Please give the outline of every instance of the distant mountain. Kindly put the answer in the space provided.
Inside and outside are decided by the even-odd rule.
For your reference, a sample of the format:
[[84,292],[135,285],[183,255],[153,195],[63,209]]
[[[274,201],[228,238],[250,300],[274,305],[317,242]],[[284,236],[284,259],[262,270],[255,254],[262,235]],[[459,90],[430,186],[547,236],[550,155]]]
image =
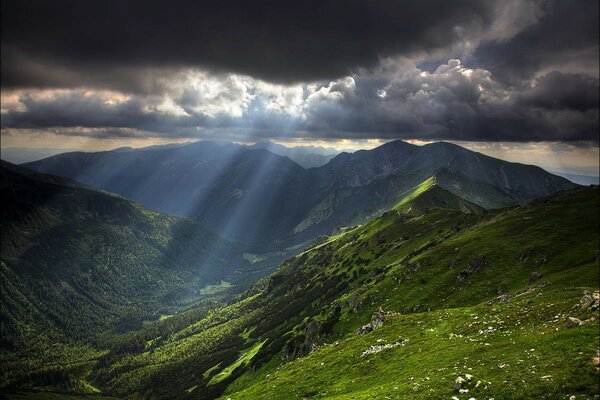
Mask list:
[[586,185],[584,186],[593,185],[598,185],[600,182],[600,177],[596,175],[589,175],[577,174],[561,172],[553,171],[549,171],[556,175],[561,176],[571,181],[580,185]]
[[40,148],[3,147],[0,147],[0,158],[5,161],[15,164],[20,164],[35,161],[55,155],[67,152],[71,152],[75,150],[73,149]]
[[401,200],[404,194],[434,176],[440,187],[480,207],[493,208],[525,203],[535,198],[576,187],[572,182],[549,173],[538,167],[507,162],[465,149],[459,146],[442,142],[419,146],[395,140],[374,149],[340,154],[321,167],[305,169],[288,158],[263,149],[255,149],[229,143],[197,142],[172,148],[91,153],[67,153],[24,165],[34,170],[68,177],[130,198],[149,208],[190,217],[227,238],[243,242],[249,248],[258,251],[289,246],[335,231],[337,227],[366,221],[381,214],[392,205]]
[[310,168],[322,166],[338,154],[335,150],[322,147],[308,146],[287,147],[270,141],[258,142],[247,147],[254,149],[264,149],[276,154],[290,158],[304,168]]

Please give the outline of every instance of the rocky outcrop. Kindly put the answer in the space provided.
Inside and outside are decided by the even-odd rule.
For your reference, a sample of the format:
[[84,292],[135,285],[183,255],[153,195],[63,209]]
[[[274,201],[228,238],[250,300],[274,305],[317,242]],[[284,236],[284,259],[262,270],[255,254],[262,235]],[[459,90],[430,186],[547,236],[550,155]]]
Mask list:
[[319,339],[322,326],[321,322],[317,320],[311,320],[304,329],[303,334],[297,336],[286,344],[283,349],[284,357],[288,359],[295,359],[309,354],[317,348],[317,340]]
[[598,291],[592,292],[592,293],[588,291],[584,291],[579,303],[574,306],[573,310],[579,311],[586,312],[597,310],[600,306],[600,292]]
[[357,330],[356,334],[357,336],[365,334],[371,332],[376,329],[380,328],[384,323],[387,317],[396,314],[383,311],[381,308],[375,313],[374,312],[372,319],[370,323],[362,326]]
[[470,261],[468,265],[465,269],[461,270],[457,276],[456,281],[460,283],[464,281],[468,276],[482,268],[485,264],[485,261],[483,257],[476,257]]
[[544,275],[538,272],[535,271],[531,273],[528,283],[530,284],[542,278],[543,276]]

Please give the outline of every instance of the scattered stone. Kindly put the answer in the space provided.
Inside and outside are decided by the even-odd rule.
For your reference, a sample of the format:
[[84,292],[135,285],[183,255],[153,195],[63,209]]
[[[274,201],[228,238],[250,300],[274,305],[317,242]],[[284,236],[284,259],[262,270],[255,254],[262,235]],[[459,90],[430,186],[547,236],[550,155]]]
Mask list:
[[455,380],[454,384],[454,388],[457,390],[460,390],[462,387],[463,383],[467,382],[466,381],[466,379],[465,379],[460,376],[458,376]]
[[579,326],[583,324],[583,321],[577,318],[573,317],[568,317],[566,324],[567,328],[570,328]]
[[498,299],[503,302],[506,302],[510,300],[511,298],[512,297],[508,294],[503,294],[499,296],[498,295]]
[[529,280],[529,284],[530,284],[542,278],[543,276],[541,273],[537,272],[534,271],[530,276]]
[[387,349],[391,349],[400,346],[404,346],[405,342],[409,341],[408,340],[408,339],[389,344],[379,345],[373,345],[366,349],[361,355],[363,357],[372,354],[374,354]]
[[591,293],[588,291],[584,291],[579,303],[573,307],[573,310],[578,310],[583,312],[588,311],[593,311],[598,309],[600,305],[600,292],[598,291]]

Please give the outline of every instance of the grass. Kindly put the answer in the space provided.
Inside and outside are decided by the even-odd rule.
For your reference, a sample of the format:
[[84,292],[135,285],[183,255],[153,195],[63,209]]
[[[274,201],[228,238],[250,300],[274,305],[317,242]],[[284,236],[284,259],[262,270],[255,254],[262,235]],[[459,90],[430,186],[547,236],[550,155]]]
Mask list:
[[[598,394],[598,367],[590,362],[599,350],[598,314],[574,310],[584,291],[598,290],[599,201],[597,188],[561,193],[526,206],[483,212],[459,212],[453,196],[438,190],[435,185],[425,185],[405,204],[364,225],[346,230],[283,262],[274,274],[258,282],[234,300],[203,313],[179,327],[180,314],[155,323],[169,324],[153,338],[147,338],[139,350],[120,352],[115,348],[93,368],[94,385],[113,395],[162,399],[349,399],[480,399],[569,399],[586,399]],[[368,323],[379,308],[389,313],[382,327],[357,337],[357,329]],[[473,378],[463,386],[470,392],[461,394],[453,385],[458,376],[467,379],[467,374]],[[587,322],[582,326],[567,328],[568,317],[577,317]],[[389,348],[363,356],[364,350],[388,344]],[[530,283],[533,271],[543,276]]]
[[[556,289],[550,285],[506,302],[485,302],[472,307],[455,308],[390,317],[383,327],[366,335],[349,337],[334,344],[324,345],[306,357],[287,363],[267,366],[254,372],[249,372],[251,384],[243,389],[234,383],[222,398],[241,399],[267,398],[272,399],[420,399],[457,397],[461,399],[476,398],[522,398],[551,399],[566,395],[575,395],[583,399],[598,392],[598,369],[589,362],[598,350],[598,320],[580,327],[567,328],[565,322],[572,306],[577,303],[583,289],[594,289],[589,286]],[[455,378],[473,374],[474,383],[482,381],[477,388],[471,387],[468,395],[461,395],[453,386]],[[402,341],[403,345],[365,356],[361,354],[371,346]],[[596,267],[588,264],[588,270]]]
[[203,287],[200,291],[201,295],[208,295],[218,293],[228,289],[232,287],[233,285],[229,282],[222,280],[219,284],[211,285],[207,285]]
[[209,381],[208,385],[213,385],[217,383],[222,381],[230,376],[233,371],[239,367],[249,363],[252,359],[258,352],[264,344],[266,340],[257,344],[248,349],[244,350],[238,359],[233,363],[225,368],[220,372],[214,375],[210,381]]

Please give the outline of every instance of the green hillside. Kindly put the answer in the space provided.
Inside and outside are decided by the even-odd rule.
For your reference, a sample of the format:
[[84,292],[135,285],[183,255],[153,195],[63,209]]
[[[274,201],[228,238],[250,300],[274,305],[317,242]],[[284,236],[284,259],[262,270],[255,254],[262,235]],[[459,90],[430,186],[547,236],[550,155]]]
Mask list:
[[189,220],[149,211],[122,197],[88,188],[67,179],[39,174],[2,162],[0,173],[1,209],[0,308],[0,325],[2,368],[0,387],[54,387],[85,392],[96,392],[95,388],[87,382],[78,378],[87,374],[97,358],[104,353],[95,343],[102,332],[122,332],[141,328],[144,324],[188,307],[211,304],[223,294],[213,289],[209,295],[204,289],[223,280],[232,282],[238,271],[248,267],[236,245],[220,238]]
[[[497,398],[591,398],[598,393],[598,286],[599,202],[598,187],[565,192],[519,207],[483,212],[468,205],[466,209],[449,193],[430,182],[415,190],[410,200],[369,223],[319,241],[312,248],[286,261],[269,277],[258,282],[235,301],[209,312],[175,332],[160,326],[114,338],[114,345],[95,368],[93,383],[107,393],[128,398],[179,399],[316,399]],[[145,340],[145,349],[124,351],[128,343]]]

